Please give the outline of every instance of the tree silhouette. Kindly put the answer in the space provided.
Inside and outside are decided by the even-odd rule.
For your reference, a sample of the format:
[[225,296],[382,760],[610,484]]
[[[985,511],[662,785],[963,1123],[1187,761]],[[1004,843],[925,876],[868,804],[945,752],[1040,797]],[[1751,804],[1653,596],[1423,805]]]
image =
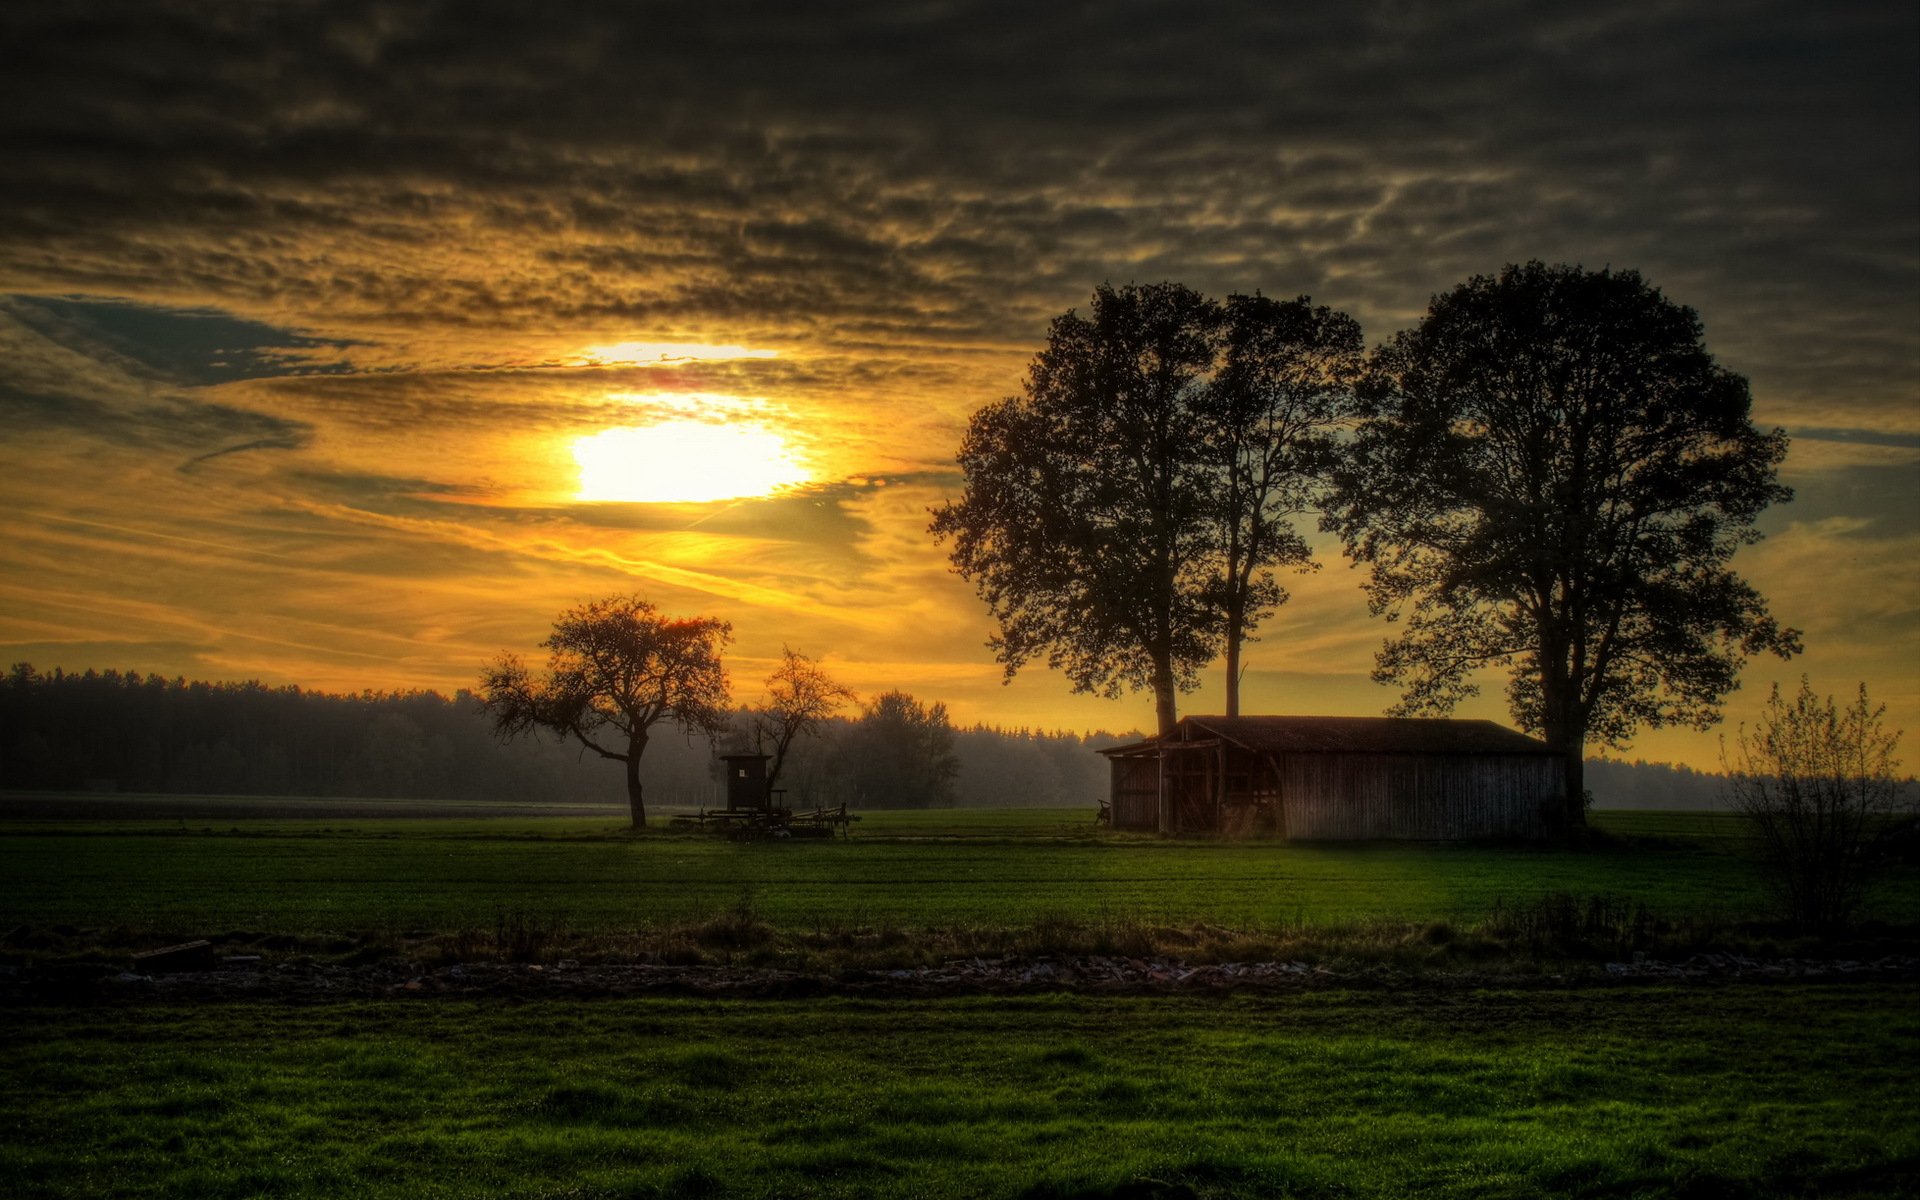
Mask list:
[[817,660],[783,647],[783,661],[766,680],[767,703],[747,716],[756,750],[772,754],[766,784],[770,794],[797,737],[814,734],[844,705],[857,702],[856,694],[833,680]]
[[562,612],[543,644],[551,652],[545,672],[536,677],[515,655],[504,654],[481,675],[480,695],[502,739],[543,731],[572,738],[602,757],[623,762],[633,827],[647,823],[638,768],[653,726],[669,718],[688,732],[716,736],[728,727],[728,684],[718,653],[730,637],[731,625],[715,618],[669,618],[639,596],[606,598]]
[[1738,548],[1759,539],[1753,521],[1766,506],[1792,496],[1775,478],[1788,439],[1752,425],[1747,381],[1717,365],[1702,344],[1699,319],[1632,273],[1530,263],[1473,279],[1434,300],[1424,321],[1375,350],[1362,389],[1363,416],[1327,523],[1370,571],[1371,608],[1406,625],[1379,653],[1374,677],[1404,689],[1399,713],[1445,712],[1477,691],[1476,670],[1508,667],[1510,708],[1518,722],[1566,754],[1567,821],[1584,821],[1583,751],[1590,737],[1618,747],[1641,725],[1707,727],[1752,652],[1796,653],[1799,635],[1773,621],[1761,596],[1727,565]]
[[987,603],[999,626],[992,644],[1009,677],[1037,656],[1066,674],[1075,689],[1113,697],[1126,688],[1152,690],[1161,733],[1176,722],[1176,693],[1189,690],[1224,642],[1228,649],[1229,703],[1237,708],[1240,644],[1257,622],[1287,597],[1270,574],[1276,564],[1312,565],[1290,518],[1305,509],[1327,464],[1328,429],[1347,415],[1346,388],[1358,370],[1359,330],[1348,318],[1308,303],[1235,296],[1224,306],[1176,283],[1096,289],[1090,311],[1057,317],[1021,393],[975,413],[958,456],[967,482],[962,498],[937,510],[930,531],[951,544],[951,560]]
[[951,541],[953,565],[975,585],[1000,625],[991,643],[1009,678],[1036,655],[1066,674],[1075,690],[1116,697],[1123,687],[1152,689],[1161,731],[1173,728],[1176,690],[1189,690],[1219,644],[1219,624],[1207,602],[1211,540],[1204,520],[1208,489],[1190,409],[1214,364],[1221,315],[1218,306],[1190,288],[1169,284],[1097,288],[1088,317],[1072,310],[1052,321],[1047,347],[1033,360],[1023,394],[984,408],[973,416],[958,457],[967,480],[963,498],[936,511],[931,532]]
[[1334,431],[1353,416],[1353,389],[1364,365],[1360,325],[1344,313],[1312,305],[1306,297],[1284,302],[1258,295],[1235,295],[1226,301],[1224,358],[1211,384],[1197,395],[1194,417],[1202,434],[1201,455],[1208,466],[1216,564],[1213,599],[1222,623],[1226,663],[1225,715],[1239,716],[1242,644],[1255,626],[1289,596],[1273,576],[1274,565],[1317,570],[1308,544],[1291,521],[1320,507],[1324,485],[1339,457]]

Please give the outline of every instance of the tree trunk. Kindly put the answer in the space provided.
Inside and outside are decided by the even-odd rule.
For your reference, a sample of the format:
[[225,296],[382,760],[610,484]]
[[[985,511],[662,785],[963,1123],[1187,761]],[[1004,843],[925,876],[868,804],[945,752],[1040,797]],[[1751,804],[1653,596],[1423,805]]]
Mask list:
[[1155,659],[1153,685],[1155,698],[1158,736],[1165,738],[1171,734],[1177,721],[1175,684],[1169,656],[1156,654]]
[[1241,670],[1241,632],[1242,616],[1236,605],[1227,613],[1226,646],[1226,673],[1225,716],[1232,718],[1239,717]]
[[637,829],[646,827],[646,816],[643,798],[643,790],[639,775],[639,766],[647,741],[644,735],[634,735],[629,738],[628,752],[624,759],[627,789],[630,808],[632,827]]
[[1586,823],[1584,792],[1584,735],[1567,727],[1567,723],[1550,720],[1545,723],[1544,740],[1563,758],[1563,789],[1562,808],[1553,821],[1555,832],[1570,834],[1584,827]]
[[1586,810],[1584,780],[1584,738],[1576,735],[1565,739],[1564,760],[1565,764],[1566,810],[1565,823],[1569,831],[1585,828],[1586,822]]
[[[1555,675],[1550,666],[1542,681],[1542,732],[1548,745],[1563,756],[1563,808],[1556,822],[1558,832],[1570,835],[1585,827],[1584,768],[1585,719],[1572,698],[1578,693],[1578,683]],[[1558,647],[1552,638],[1543,636],[1548,652],[1545,656],[1549,664],[1558,663]]]

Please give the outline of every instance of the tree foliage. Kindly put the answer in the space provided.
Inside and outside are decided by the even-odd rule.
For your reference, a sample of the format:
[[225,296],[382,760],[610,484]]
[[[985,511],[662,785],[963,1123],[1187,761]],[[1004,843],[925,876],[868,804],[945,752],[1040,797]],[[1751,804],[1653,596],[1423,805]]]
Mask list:
[[1509,668],[1509,703],[1517,721],[1566,753],[1569,821],[1581,821],[1583,753],[1590,737],[1618,747],[1640,726],[1709,726],[1748,655],[1765,650],[1784,656],[1798,651],[1798,634],[1775,623],[1759,594],[1728,566],[1737,549],[1758,539],[1753,523],[1765,506],[1791,498],[1775,477],[1788,439],[1752,425],[1747,382],[1717,364],[1702,344],[1699,320],[1632,273],[1530,263],[1473,279],[1434,300],[1424,321],[1375,350],[1361,392],[1363,413],[1328,522],[1357,561],[1369,564],[1371,609],[1405,625],[1378,655],[1374,678],[1403,688],[1400,714],[1443,713],[1477,690],[1476,671]]
[[1347,318],[1307,304],[1237,296],[1225,306],[1176,283],[1097,289],[1087,316],[1072,310],[1052,322],[1047,345],[1034,359],[1022,394],[983,408],[972,419],[958,457],[967,481],[963,497],[937,510],[931,532],[951,544],[952,563],[977,589],[999,625],[991,644],[1009,676],[1037,657],[1066,674],[1075,689],[1113,697],[1125,689],[1151,689],[1161,730],[1173,727],[1176,694],[1196,686],[1198,673],[1228,641],[1234,646],[1286,595],[1270,577],[1274,564],[1307,562],[1306,547],[1287,519],[1304,508],[1349,367],[1330,360],[1358,356],[1358,330]]
[[1207,471],[1213,566],[1212,606],[1221,623],[1226,655],[1226,714],[1238,716],[1241,647],[1258,624],[1289,598],[1271,570],[1275,565],[1317,570],[1309,545],[1292,521],[1319,508],[1325,483],[1340,458],[1335,432],[1353,416],[1353,389],[1364,362],[1360,325],[1346,314],[1311,305],[1305,297],[1284,302],[1258,295],[1235,296],[1226,301],[1221,365],[1208,385],[1197,394],[1194,417],[1201,435],[1200,452]]
[[797,738],[815,735],[845,705],[858,702],[855,693],[834,681],[816,659],[783,647],[783,661],[765,681],[767,696],[765,704],[747,714],[746,721],[757,752],[772,755],[767,777],[767,789],[772,792]]
[[624,763],[633,825],[645,826],[645,812],[639,766],[653,726],[668,719],[691,734],[715,737],[729,725],[727,678],[720,660],[720,649],[730,640],[731,624],[711,617],[672,618],[637,596],[615,596],[566,610],[555,620],[553,633],[541,644],[550,651],[545,671],[536,676],[516,655],[504,654],[483,673],[479,692],[502,739],[542,731],[573,740],[602,757]]
[[1841,710],[1832,698],[1816,697],[1804,676],[1796,695],[1789,702],[1775,685],[1755,726],[1741,725],[1730,750],[1722,739],[1728,794],[1735,808],[1751,820],[1761,839],[1767,876],[1790,918],[1808,929],[1831,930],[1843,927],[1858,909],[1883,858],[1881,852],[1890,839],[1910,830],[1914,797],[1895,776],[1900,762],[1893,756],[1902,734],[1883,727],[1884,705],[1872,706],[1863,683],[1851,705]]
[[883,693],[866,706],[843,742],[844,786],[851,802],[861,806],[921,808],[952,806],[960,763],[954,753],[955,732],[943,702],[925,706],[906,693],[896,690]]

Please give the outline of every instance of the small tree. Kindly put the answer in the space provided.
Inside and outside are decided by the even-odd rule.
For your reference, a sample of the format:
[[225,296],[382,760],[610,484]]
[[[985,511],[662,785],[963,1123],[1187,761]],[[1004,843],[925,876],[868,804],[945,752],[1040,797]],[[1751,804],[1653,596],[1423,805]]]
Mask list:
[[856,694],[833,680],[817,660],[788,648],[783,648],[783,661],[766,680],[767,704],[749,714],[748,721],[756,751],[773,756],[766,779],[770,794],[797,737],[814,735],[845,704],[858,703]]
[[1791,919],[1807,928],[1829,930],[1844,926],[1860,905],[1889,840],[1911,819],[1912,796],[1894,776],[1900,761],[1893,754],[1903,733],[1883,728],[1884,705],[1871,706],[1864,683],[1851,706],[1840,710],[1833,699],[1816,697],[1803,675],[1798,692],[1789,702],[1776,684],[1754,727],[1741,726],[1729,751],[1723,737],[1722,753],[1732,805],[1749,819],[1760,836],[1767,875]]
[[481,675],[480,696],[502,740],[543,731],[574,740],[602,757],[624,763],[633,827],[644,827],[646,821],[639,767],[653,725],[669,718],[688,732],[714,737],[728,727],[728,682],[718,654],[732,633],[730,623],[712,618],[671,618],[637,595],[600,600],[562,612],[542,645],[551,651],[545,673],[535,676],[516,655],[504,654]]

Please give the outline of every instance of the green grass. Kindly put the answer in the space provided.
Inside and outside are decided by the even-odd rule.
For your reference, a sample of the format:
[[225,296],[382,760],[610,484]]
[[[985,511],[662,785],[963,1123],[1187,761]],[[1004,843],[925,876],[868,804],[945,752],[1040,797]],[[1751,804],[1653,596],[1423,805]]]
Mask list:
[[1860,986],[1324,994],[1219,1000],[1064,997],[896,1002],[569,1001],[522,1006],[451,1001],[12,1011],[0,1056],[0,1192],[12,1196],[1143,1196],[1896,1196],[1920,1186],[1920,1129],[1910,1116],[1920,1037],[1911,988]]
[[[491,921],[500,912],[526,914],[588,932],[702,920],[748,896],[761,919],[786,928],[873,926],[943,928],[1029,924],[1039,917],[1194,922],[1256,928],[1396,919],[1467,920],[1550,891],[1614,895],[1670,913],[1745,915],[1764,903],[1753,871],[1733,838],[1628,840],[1585,849],[1441,844],[1307,845],[1178,840],[1100,833],[1079,813],[1017,811],[871,814],[849,841],[735,843],[695,834],[629,834],[615,823],[585,819],[251,821],[223,826],[112,822],[0,826],[0,919],[34,924],[192,931],[243,929],[283,931],[447,929]],[[1910,887],[1893,895],[1890,917],[1920,919],[1920,899]]]
[[[1897,1196],[1920,1188],[1920,1127],[1910,1118],[1920,1040],[1911,984],[1481,988],[1430,978],[1406,990],[1128,998],[1090,994],[879,1001],[460,1000],[83,1004],[65,1009],[0,1006],[0,1196],[1008,1196],[1624,1197]],[[460,955],[523,936],[553,952],[636,953],[671,943],[724,962],[818,946],[918,960],[962,950],[1051,952],[1144,931],[1198,957],[1352,954],[1370,936],[1403,956],[1524,951],[1524,929],[1496,944],[1490,911],[1544,920],[1552,897],[1608,896],[1691,920],[1750,916],[1763,902],[1738,823],[1702,814],[1598,813],[1603,836],[1578,849],[1473,845],[1312,846],[1168,840],[1096,830],[1085,810],[868,813],[851,841],[749,844],[622,827],[618,815],[556,818],[406,808],[407,816],[307,816],[298,800],[230,807],[219,821],[96,811],[94,820],[0,819],[0,962],[111,954],[157,939],[248,931],[270,955]],[[1920,881],[1908,870],[1877,898],[1881,917],[1920,919]]]

